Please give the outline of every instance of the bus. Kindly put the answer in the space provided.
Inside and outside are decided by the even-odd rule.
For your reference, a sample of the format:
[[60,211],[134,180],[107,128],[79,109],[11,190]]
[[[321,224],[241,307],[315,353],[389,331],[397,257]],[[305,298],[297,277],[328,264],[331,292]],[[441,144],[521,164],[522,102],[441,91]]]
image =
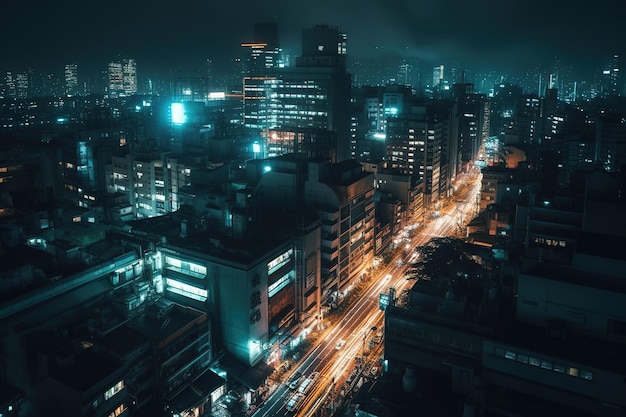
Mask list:
[[303,394],[301,395],[306,395],[310,389],[313,385],[316,379],[319,374],[318,372],[313,372],[301,383],[298,389],[298,393]]
[[297,393],[293,395],[292,395],[288,401],[286,406],[287,410],[291,412],[297,410],[300,406],[301,405],[304,398],[304,395],[300,394],[301,393]]

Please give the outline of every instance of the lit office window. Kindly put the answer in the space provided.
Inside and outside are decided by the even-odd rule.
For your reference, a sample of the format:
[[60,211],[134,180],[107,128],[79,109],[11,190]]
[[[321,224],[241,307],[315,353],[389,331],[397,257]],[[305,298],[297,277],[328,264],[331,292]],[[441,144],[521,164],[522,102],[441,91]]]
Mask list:
[[286,274],[268,287],[268,297],[271,298],[287,285],[289,284],[290,280],[289,274]]
[[268,269],[268,273],[271,273],[287,263],[291,258],[293,251],[294,250],[290,249],[289,250],[275,258],[274,260],[270,261],[267,265]]
[[195,287],[182,282],[177,281],[166,277],[167,290],[174,293],[202,302],[206,301],[208,293],[207,290]]
[[105,390],[104,397],[106,401],[122,390],[125,386],[124,382],[125,381],[121,380],[112,387],[106,391]]
[[108,417],[116,417],[122,415],[126,409],[126,405],[123,403],[116,408],[116,409],[110,413]]

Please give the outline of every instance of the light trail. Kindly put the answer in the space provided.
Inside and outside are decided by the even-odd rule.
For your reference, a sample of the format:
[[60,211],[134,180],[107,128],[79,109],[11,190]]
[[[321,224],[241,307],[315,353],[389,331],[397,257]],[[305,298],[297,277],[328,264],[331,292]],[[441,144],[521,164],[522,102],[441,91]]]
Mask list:
[[[334,326],[325,330],[320,336],[320,342],[307,354],[298,368],[304,377],[315,371],[320,372],[313,386],[294,412],[287,411],[286,406],[293,393],[283,382],[266,401],[252,416],[259,417],[267,417],[279,415],[305,417],[320,416],[319,411],[332,397],[337,398],[337,391],[354,368],[354,359],[358,356],[363,358],[362,372],[369,370],[371,366],[376,366],[383,344],[376,345],[365,360],[364,351],[369,338],[382,329],[385,313],[378,308],[378,298],[380,294],[388,292],[390,287],[394,287],[398,295],[413,285],[415,281],[404,276],[420,254],[413,249],[428,243],[432,238],[459,236],[459,216],[468,221],[473,217],[476,209],[476,196],[480,191],[480,176],[476,176],[473,183],[463,188],[455,199],[454,205],[443,210],[441,216],[428,222],[408,243],[409,247],[387,265],[376,272],[369,285],[357,299],[354,304]],[[345,343],[338,351],[335,347],[341,338]],[[373,331],[374,325],[378,330]]]

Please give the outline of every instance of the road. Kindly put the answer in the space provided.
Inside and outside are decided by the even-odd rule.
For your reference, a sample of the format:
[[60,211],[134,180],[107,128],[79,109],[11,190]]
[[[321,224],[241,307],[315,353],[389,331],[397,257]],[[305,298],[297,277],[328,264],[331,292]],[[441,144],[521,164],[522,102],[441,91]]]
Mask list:
[[[418,233],[403,232],[398,239],[404,239],[405,249],[397,258],[384,268],[374,273],[370,285],[336,324],[326,329],[320,336],[318,345],[309,352],[294,371],[300,371],[305,377],[314,372],[320,372],[308,393],[299,397],[298,405],[290,412],[286,406],[295,393],[283,382],[253,415],[257,417],[286,416],[313,416],[328,415],[327,410],[332,410],[342,399],[342,393],[347,395],[349,390],[363,382],[361,376],[374,377],[370,372],[372,367],[381,367],[377,364],[383,344],[375,345],[369,355],[364,355],[369,349],[370,341],[375,334],[383,330],[384,312],[379,309],[379,294],[389,292],[390,287],[394,287],[397,296],[414,284],[414,280],[407,280],[404,276],[406,272],[416,260],[417,253],[414,248],[425,244],[434,237],[459,236],[460,224],[468,222],[476,213],[476,196],[480,191],[480,176],[467,176],[468,183],[460,189],[452,202],[440,210],[441,214],[438,218],[429,220]],[[362,374],[346,383],[349,375],[354,372]],[[363,358],[361,364],[356,362],[357,357]]]

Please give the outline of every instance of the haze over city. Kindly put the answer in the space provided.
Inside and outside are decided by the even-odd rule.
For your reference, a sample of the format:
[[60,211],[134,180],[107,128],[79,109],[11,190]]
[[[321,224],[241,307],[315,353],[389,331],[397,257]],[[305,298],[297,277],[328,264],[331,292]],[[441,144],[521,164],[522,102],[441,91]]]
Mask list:
[[104,3],[87,3],[76,0],[57,2],[30,0],[3,4],[3,23],[0,34],[5,41],[0,62],[0,69],[17,71],[32,68],[39,71],[57,71],[69,62],[78,62],[86,74],[96,73],[110,60],[123,56],[135,58],[144,76],[161,76],[176,68],[191,72],[202,68],[204,61],[210,58],[217,67],[240,54],[239,44],[251,40],[254,22],[278,22],[280,44],[286,54],[294,56],[300,53],[299,35],[302,29],[318,23],[337,26],[348,35],[349,59],[366,59],[393,56],[419,60],[426,66],[456,62],[474,69],[525,69],[539,63],[551,66],[557,57],[564,66],[572,66],[582,77],[602,69],[612,54],[624,55],[626,42],[620,14],[612,1],[559,1],[486,0],[471,2],[453,0],[385,1],[381,0],[343,1],[322,0],[313,2],[272,0],[264,2],[242,1],[223,2],[184,0],[178,2],[137,0],[130,2],[115,0]]
[[70,416],[75,417],[623,417],[626,413],[626,218],[626,79],[623,74],[626,39],[619,7],[607,1],[373,0],[266,1],[130,0],[49,2],[24,0],[2,5],[0,76],[0,417]]

